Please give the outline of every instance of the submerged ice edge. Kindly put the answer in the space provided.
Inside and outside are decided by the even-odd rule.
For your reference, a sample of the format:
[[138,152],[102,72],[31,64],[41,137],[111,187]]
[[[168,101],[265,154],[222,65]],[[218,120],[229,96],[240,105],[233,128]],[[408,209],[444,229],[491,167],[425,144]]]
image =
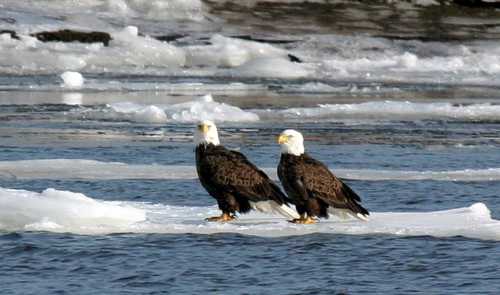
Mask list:
[[[100,181],[105,180],[136,179],[165,179],[176,180],[197,179],[196,168],[190,165],[129,164],[118,162],[106,162],[84,159],[43,159],[37,160],[0,161],[0,179],[80,179]],[[398,180],[402,181],[415,180],[454,181],[480,182],[485,181],[500,181],[500,168],[471,169],[440,171],[413,171],[369,169],[346,169],[336,168],[331,170],[338,176],[345,179],[375,181]],[[263,169],[271,178],[277,180],[276,168],[267,167]]]
[[482,203],[476,203],[468,207],[440,211],[418,212],[372,212],[369,221],[328,219],[313,225],[298,225],[290,223],[281,217],[259,213],[252,213],[240,216],[237,221],[225,224],[206,222],[205,218],[219,213],[217,206],[204,207],[170,206],[171,205],[118,201],[104,201],[91,198],[79,193],[47,189],[41,193],[19,190],[0,188],[0,231],[46,231],[51,232],[96,235],[118,233],[210,234],[217,233],[234,233],[269,237],[292,236],[316,233],[345,234],[357,235],[380,234],[403,236],[420,236],[449,237],[460,236],[477,239],[500,241],[500,221],[491,218],[490,210]]

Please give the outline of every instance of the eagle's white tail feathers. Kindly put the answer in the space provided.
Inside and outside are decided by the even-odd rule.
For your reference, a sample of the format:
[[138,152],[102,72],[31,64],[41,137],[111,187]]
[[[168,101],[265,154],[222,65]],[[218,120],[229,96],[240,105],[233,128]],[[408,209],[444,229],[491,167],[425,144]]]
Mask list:
[[296,210],[284,204],[280,205],[279,206],[276,202],[276,205],[278,205],[277,210],[280,214],[286,217],[288,217],[292,219],[296,219],[300,218],[300,216],[296,211]]
[[357,213],[355,217],[359,219],[360,220],[365,221],[369,221],[369,220],[368,216],[360,213]]
[[298,213],[292,208],[291,208],[284,204],[280,205],[277,202],[273,201],[261,201],[259,202],[250,202],[252,208],[260,212],[267,213],[276,213],[288,218],[295,219],[299,218],[300,217]]
[[342,219],[344,219],[355,218],[363,221],[367,221],[369,220],[367,216],[360,213],[355,213],[347,209],[330,208],[329,207],[328,212],[330,215],[334,215]]

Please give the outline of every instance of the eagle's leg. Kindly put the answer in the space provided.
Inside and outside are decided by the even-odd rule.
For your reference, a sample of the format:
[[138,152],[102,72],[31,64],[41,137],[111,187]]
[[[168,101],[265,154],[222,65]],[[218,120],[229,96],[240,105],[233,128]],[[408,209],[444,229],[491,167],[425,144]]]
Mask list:
[[313,224],[317,222],[318,221],[310,216],[306,216],[306,214],[301,214],[299,219],[294,219],[291,221],[292,223],[301,224]]
[[221,216],[217,216],[211,217],[205,219],[206,221],[215,222],[228,222],[233,220],[236,219],[235,216],[229,213],[225,212],[223,212]]

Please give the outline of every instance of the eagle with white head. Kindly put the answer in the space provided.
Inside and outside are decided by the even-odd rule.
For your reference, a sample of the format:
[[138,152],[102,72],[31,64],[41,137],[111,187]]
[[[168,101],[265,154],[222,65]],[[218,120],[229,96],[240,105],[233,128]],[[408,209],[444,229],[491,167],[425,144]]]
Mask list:
[[305,224],[316,223],[315,217],[321,217],[328,218],[329,214],[333,214],[342,217],[352,216],[362,220],[367,220],[369,212],[359,204],[361,200],[359,196],[346,184],[332,173],[325,164],[319,161],[314,159],[304,152],[304,139],[301,133],[294,130],[289,129],[282,132],[278,139],[281,149],[281,157],[278,169],[278,175],[284,189],[295,205],[300,217],[291,222]]
[[208,221],[228,222],[235,219],[235,213],[246,213],[253,209],[263,212],[280,214],[288,218],[298,218],[298,213],[287,205],[291,201],[270,178],[253,164],[241,153],[229,150],[220,144],[217,128],[212,121],[202,121],[197,126],[194,133],[194,139],[196,146],[196,167],[200,182],[210,195],[216,199],[219,207],[222,212],[221,216],[207,218]]

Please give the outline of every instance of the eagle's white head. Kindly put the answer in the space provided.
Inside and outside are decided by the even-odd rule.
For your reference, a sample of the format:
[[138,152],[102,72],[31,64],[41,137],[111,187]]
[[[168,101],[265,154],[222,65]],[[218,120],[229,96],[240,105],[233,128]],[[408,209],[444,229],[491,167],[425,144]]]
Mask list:
[[281,148],[281,154],[291,154],[297,156],[301,156],[304,152],[304,141],[303,137],[301,133],[295,130],[287,129],[281,133],[278,139],[278,143],[280,144]]
[[194,141],[196,145],[204,144],[208,144],[219,145],[220,143],[217,128],[214,122],[207,120],[203,120],[197,124],[194,134]]

